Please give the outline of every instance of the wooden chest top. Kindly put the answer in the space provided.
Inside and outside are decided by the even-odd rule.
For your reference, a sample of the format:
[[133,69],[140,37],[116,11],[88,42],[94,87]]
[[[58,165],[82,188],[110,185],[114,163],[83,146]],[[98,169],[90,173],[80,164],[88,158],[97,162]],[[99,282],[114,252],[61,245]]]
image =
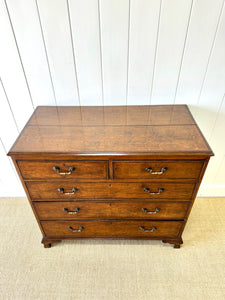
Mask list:
[[53,242],[65,239],[90,238],[121,238],[160,239],[164,242],[173,244],[176,249],[183,243],[181,236],[210,157],[213,153],[203,136],[189,111],[186,105],[166,105],[162,106],[51,107],[40,107],[36,109],[15,143],[9,153],[15,165],[43,235],[42,242],[47,249]]
[[59,107],[41,106],[37,107],[24,129],[9,152],[9,155],[22,154],[22,153],[31,154],[46,153],[87,155],[85,154],[102,155],[113,155],[117,154],[128,155],[152,155],[179,155],[182,153],[186,155],[214,155],[200,131],[186,105],[160,105],[158,106],[92,106],[83,107],[69,106]]

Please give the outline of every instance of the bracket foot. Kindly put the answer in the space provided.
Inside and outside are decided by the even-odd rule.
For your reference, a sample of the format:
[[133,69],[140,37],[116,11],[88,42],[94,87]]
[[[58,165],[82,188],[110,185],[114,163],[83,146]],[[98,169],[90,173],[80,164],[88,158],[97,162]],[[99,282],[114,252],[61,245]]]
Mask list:
[[183,244],[183,242],[182,238],[176,238],[178,239],[174,239],[162,240],[163,243],[167,243],[174,244],[174,248],[177,249],[179,249],[181,244]]

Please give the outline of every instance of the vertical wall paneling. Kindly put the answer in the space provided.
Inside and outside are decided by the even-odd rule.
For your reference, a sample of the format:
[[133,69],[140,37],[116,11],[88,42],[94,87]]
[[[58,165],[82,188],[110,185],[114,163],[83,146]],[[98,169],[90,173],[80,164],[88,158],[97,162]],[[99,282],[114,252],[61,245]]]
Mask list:
[[46,45],[48,58],[54,87],[56,96],[57,105],[79,105],[78,87],[77,85],[76,68],[71,40],[71,35],[67,1],[57,0],[37,0],[37,6],[39,11],[42,28]]
[[[0,175],[0,196],[3,195],[8,196],[10,192],[10,195],[18,196],[17,195],[23,196],[24,194],[23,190],[20,183],[19,179],[11,159],[7,157],[7,153],[14,142],[18,135],[19,131],[17,124],[11,109],[10,104],[8,100],[6,92],[0,78],[0,105],[1,103],[0,112],[0,155],[1,169],[2,171]],[[13,185],[13,191],[11,190]],[[11,189],[10,185],[11,183]]]
[[149,104],[150,94],[150,90],[153,74],[155,53],[157,37],[157,32],[161,0],[135,0],[131,1],[130,16],[130,21],[129,62],[128,85],[128,98],[127,105],[137,104],[137,98],[140,105]]
[[73,40],[79,86],[80,98],[81,105],[103,105],[102,96],[101,67],[99,25],[98,4],[98,0],[69,0],[69,8],[71,19],[71,24]]
[[127,72],[128,35],[129,15],[129,0],[113,0],[115,1],[107,0],[100,0],[100,20],[101,30],[102,52],[103,78],[104,100],[104,105],[125,105],[126,103]]
[[19,182],[18,178],[15,173],[9,159],[10,158],[6,156],[6,152],[1,139],[0,140],[0,152],[1,170],[2,170],[0,178],[0,196],[2,197],[15,196],[25,196],[25,194],[22,188],[22,186]]
[[[224,131],[225,121],[225,109],[224,105],[225,83],[225,10],[224,6],[214,46],[209,64],[200,99],[199,100],[199,108],[197,117],[200,127],[212,146],[215,152],[215,157],[213,157],[203,182],[205,185],[215,183],[216,178],[218,179],[217,175],[224,157],[225,149]],[[220,184],[222,180],[225,189],[225,178],[223,175],[223,179],[220,179]]]
[[156,104],[160,103],[165,104],[169,104],[173,103],[176,90],[176,86],[179,74],[180,65],[182,60],[182,56],[185,43],[186,34],[188,29],[189,20],[192,6],[192,0],[174,0],[172,1],[162,1],[161,15],[160,22],[158,43],[153,84],[152,89],[151,104]]
[[212,124],[214,124],[217,117],[217,112],[221,104],[225,91],[225,33],[225,6],[224,6],[219,25],[212,53],[204,83],[201,94],[198,104],[201,109],[199,109],[198,118],[199,124],[208,140],[212,135]]
[[[19,196],[24,194],[12,163],[6,155],[7,152],[37,105],[103,105],[188,104],[203,133],[209,142],[215,154],[211,160],[199,192],[200,196],[225,196],[225,141],[224,137],[225,123],[225,0],[63,0],[0,0],[0,161],[4,172],[0,173],[0,196]],[[14,189],[10,188],[13,183]]]
[[[200,191],[200,195],[211,196],[225,196],[225,178],[224,174],[225,164],[225,141],[224,137],[225,119],[225,94],[217,115],[217,117],[212,135],[210,139],[210,143],[214,149],[215,155],[211,160],[208,168],[204,178],[203,179],[202,188]],[[225,75],[224,78],[225,80]]]
[[1,105],[0,112],[0,137],[5,148],[7,152],[8,151],[10,147],[11,147],[18,135],[18,129],[8,101],[6,93],[1,81],[0,79],[0,101]]
[[211,145],[213,145],[215,149],[215,157],[213,157],[210,163],[205,177],[203,183],[206,184],[223,184],[225,187],[225,177],[223,174],[223,170],[221,166],[224,165],[225,147],[224,131],[223,128],[225,128],[225,97],[223,97],[222,105],[221,106],[217,115],[217,117],[212,135],[210,139],[209,140]]
[[197,104],[201,86],[206,70],[208,60],[213,43],[223,2],[223,0],[217,0],[213,1],[209,0],[201,0],[197,1],[194,1],[193,8],[185,50],[181,72],[179,80],[175,103],[179,104],[183,103],[195,105]]
[[220,164],[215,177],[214,180],[213,184],[216,185],[217,185],[217,184],[222,186],[223,189],[225,185],[224,175],[225,163],[225,153],[224,156],[220,163]]
[[218,149],[217,154],[219,154],[218,161],[216,164],[216,168],[214,167],[212,171],[214,171],[215,175],[216,176],[212,175],[213,181],[210,178],[209,182],[214,184],[225,185],[225,178],[224,174],[225,162],[225,146],[224,131],[220,129],[225,128],[225,93],[223,99],[222,103],[214,129],[214,131],[211,139],[210,139],[213,144],[219,143],[218,144]]
[[26,74],[33,102],[35,106],[40,105],[56,105],[48,67],[39,21],[35,1],[17,0],[7,0],[7,4],[20,53]]
[[1,43],[0,50],[0,75],[9,100],[14,115],[19,128],[21,130],[30,116],[33,111],[33,106],[26,80],[23,67],[21,64],[21,60],[19,54],[13,30],[11,25],[6,6],[4,1],[0,1],[0,39]]

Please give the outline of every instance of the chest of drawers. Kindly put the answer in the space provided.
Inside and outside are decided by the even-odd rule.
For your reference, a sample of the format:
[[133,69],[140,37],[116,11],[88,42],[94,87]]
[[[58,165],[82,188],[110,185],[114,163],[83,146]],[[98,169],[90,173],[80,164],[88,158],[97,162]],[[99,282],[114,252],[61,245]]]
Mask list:
[[43,236],[42,242],[47,249],[52,243],[64,239],[93,238],[114,238],[157,239],[173,244],[175,248],[179,248],[182,243],[182,234],[203,176],[209,160],[213,153],[200,131],[186,105],[167,105],[165,106],[129,106],[97,107],[38,107],[33,114],[8,154],[12,158]]

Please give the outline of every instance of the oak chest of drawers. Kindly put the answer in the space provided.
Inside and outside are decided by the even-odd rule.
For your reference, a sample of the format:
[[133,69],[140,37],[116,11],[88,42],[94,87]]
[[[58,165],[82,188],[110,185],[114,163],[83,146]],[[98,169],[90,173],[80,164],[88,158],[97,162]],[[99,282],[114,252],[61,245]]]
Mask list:
[[186,105],[167,105],[165,106],[123,106],[101,107],[38,107],[33,114],[8,154],[12,157],[43,236],[42,242],[47,249],[52,243],[64,239],[91,238],[116,238],[157,239],[173,244],[175,248],[179,248],[182,243],[182,234],[210,157],[213,153],[200,131]]

